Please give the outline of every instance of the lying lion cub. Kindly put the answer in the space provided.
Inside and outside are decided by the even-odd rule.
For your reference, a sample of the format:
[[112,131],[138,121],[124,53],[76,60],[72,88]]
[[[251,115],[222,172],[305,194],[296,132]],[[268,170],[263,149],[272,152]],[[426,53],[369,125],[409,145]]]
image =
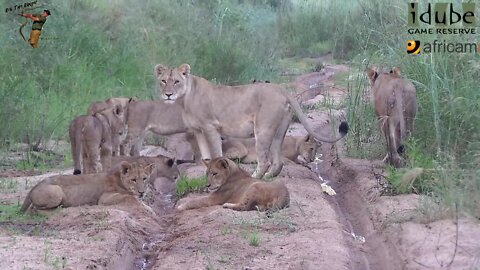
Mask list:
[[62,175],[54,176],[44,179],[32,188],[27,195],[21,209],[23,213],[32,206],[37,209],[51,209],[60,206],[67,207],[85,205],[92,205],[101,204],[105,205],[114,204],[121,202],[136,195],[141,197],[145,191],[145,182],[149,177],[153,169],[152,165],[145,167],[139,165],[135,163],[121,162],[119,166],[106,173],[82,175]]
[[154,167],[153,171],[151,174],[151,179],[162,177],[167,178],[171,180],[175,180],[179,177],[179,172],[176,161],[173,159],[162,155],[158,155],[154,157],[146,156],[134,156],[136,157],[128,156],[118,156],[112,157],[112,164],[119,164],[122,162],[126,161],[130,163],[134,162],[140,164],[138,165],[146,166],[153,163]]
[[198,198],[194,198],[181,203],[177,207],[178,210],[194,209],[216,205],[221,205],[225,208],[241,211],[245,211],[258,209],[260,211],[281,209],[289,206],[290,199],[288,190],[284,184],[280,182],[266,182],[252,178],[249,173],[240,168],[236,163],[226,158],[214,158],[210,163],[205,162],[207,169],[207,187],[211,194]]
[[[318,143],[309,135],[304,136],[285,136],[284,140],[282,144],[281,153],[284,158],[299,164],[305,164],[313,161],[315,157],[318,146]],[[222,141],[222,150],[225,157],[232,159],[239,159],[241,163],[254,163],[257,161],[257,157],[255,149],[255,138],[247,139],[229,138]]]

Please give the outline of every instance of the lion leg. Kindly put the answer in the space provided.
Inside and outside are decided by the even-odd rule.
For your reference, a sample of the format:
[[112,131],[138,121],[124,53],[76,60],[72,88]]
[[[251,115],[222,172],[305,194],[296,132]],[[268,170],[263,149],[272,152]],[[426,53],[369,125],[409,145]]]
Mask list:
[[242,159],[248,155],[248,150],[243,143],[233,139],[234,140],[229,140],[228,144],[229,144],[226,149],[222,149],[223,153],[226,158],[233,159]]
[[184,210],[201,208],[216,205],[222,204],[223,202],[222,201],[217,199],[213,196],[212,195],[208,195],[206,196],[189,199],[185,199],[184,202],[179,203],[176,209],[181,211]]
[[272,159],[272,164],[269,169],[269,170],[266,174],[266,178],[272,178],[278,175],[281,171],[283,167],[282,154],[282,146],[288,127],[290,123],[290,119],[289,115],[285,115],[281,120],[280,124],[277,129],[277,131],[272,141],[270,148],[270,152]]
[[274,131],[270,130],[267,130],[254,135],[256,143],[255,147],[257,155],[257,166],[252,176],[252,177],[261,179],[265,174],[269,166],[270,161],[269,156],[270,145],[271,145],[274,135]]
[[107,171],[109,170],[111,166],[112,148],[109,144],[103,144],[100,149],[100,156],[102,168],[102,171]]
[[125,202],[131,203],[136,203],[137,201],[133,195],[127,194],[116,193],[112,192],[113,193],[106,193],[102,194],[98,201],[98,205],[113,205]]
[[206,160],[210,160],[211,159],[211,155],[208,143],[206,138],[202,131],[195,131],[194,134],[197,141],[198,147],[199,147],[202,159]]
[[209,129],[204,129],[204,133],[206,137],[208,144],[210,147],[210,153],[212,158],[222,157],[222,151],[221,138],[220,134],[216,129],[212,128],[207,128]]
[[61,187],[57,185],[41,185],[34,189],[31,193],[31,201],[33,206],[38,209],[52,209],[60,206],[62,202],[65,195]]

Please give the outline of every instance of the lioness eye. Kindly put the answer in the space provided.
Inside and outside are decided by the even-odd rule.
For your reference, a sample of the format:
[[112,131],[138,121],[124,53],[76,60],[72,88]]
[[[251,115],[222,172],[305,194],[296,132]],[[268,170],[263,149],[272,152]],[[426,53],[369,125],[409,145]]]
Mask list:
[[144,181],[147,180],[147,177],[144,177],[143,179]]
[[162,80],[160,81],[164,84],[166,84],[166,80]]
[[178,84],[179,82],[180,81],[176,80],[175,79],[174,84]]
[[218,174],[215,172],[211,174],[214,176],[216,176]]
[[136,182],[136,179],[132,179],[133,182]]

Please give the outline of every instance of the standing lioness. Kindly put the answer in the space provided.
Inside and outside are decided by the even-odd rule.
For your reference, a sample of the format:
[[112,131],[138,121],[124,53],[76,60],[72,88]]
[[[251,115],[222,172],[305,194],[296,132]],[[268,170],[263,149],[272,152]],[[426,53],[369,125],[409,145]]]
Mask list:
[[284,184],[280,182],[266,182],[252,178],[249,174],[232,161],[226,158],[217,158],[206,164],[207,166],[207,187],[211,194],[203,197],[191,199],[179,204],[176,209],[181,210],[192,209],[216,205],[221,205],[226,208],[241,211],[255,210],[257,209],[261,211],[270,210],[278,210],[289,206],[290,199],[288,190]]
[[124,161],[109,172],[105,173],[82,175],[63,175],[53,176],[43,180],[36,185],[29,191],[21,208],[22,213],[32,206],[37,209],[51,209],[59,206],[68,207],[84,205],[109,204],[116,203],[126,197],[130,197],[134,195],[141,197],[145,191],[145,182],[149,177],[153,168],[151,165],[144,167],[134,163],[131,164]]
[[204,79],[190,74],[190,66],[186,63],[177,68],[167,68],[160,64],[155,66],[155,75],[160,85],[161,95],[165,102],[175,102],[183,108],[182,117],[187,128],[194,132],[203,159],[210,159],[222,156],[221,136],[243,138],[255,137],[255,144],[258,160],[258,164],[253,176],[259,178],[264,176],[273,177],[279,174],[283,165],[281,158],[281,146],[291,118],[291,108],[293,108],[304,127],[316,140],[333,143],[345,136],[349,127],[345,121],[339,126],[340,137],[333,139],[323,138],[316,134],[310,126],[297,101],[287,93],[282,85],[267,83],[259,83],[247,85],[233,86],[215,85]]
[[402,78],[398,68],[394,68],[388,73],[379,73],[371,69],[367,69],[367,74],[371,82],[374,101],[375,111],[378,118],[380,128],[386,143],[387,151],[387,155],[386,160],[392,165],[398,167],[402,166],[404,162],[403,158],[399,154],[404,153],[404,148],[403,143],[413,130],[415,117],[418,109],[416,99],[416,90],[413,84],[406,79]]

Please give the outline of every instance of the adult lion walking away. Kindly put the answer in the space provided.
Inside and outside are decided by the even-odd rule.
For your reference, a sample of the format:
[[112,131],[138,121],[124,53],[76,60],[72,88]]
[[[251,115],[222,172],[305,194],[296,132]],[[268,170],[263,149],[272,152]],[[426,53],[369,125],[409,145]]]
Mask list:
[[395,67],[388,73],[379,73],[370,68],[366,71],[372,85],[372,89],[374,100],[375,111],[379,121],[379,126],[386,143],[387,151],[386,161],[396,167],[404,166],[404,159],[399,155],[404,153],[404,142],[408,136],[412,133],[414,126],[414,121],[418,108],[416,98],[416,90],[414,85],[408,80],[402,77],[399,69]]
[[281,146],[291,118],[291,107],[295,111],[299,119],[309,134],[319,141],[333,143],[345,136],[349,127],[345,121],[339,126],[340,137],[332,139],[323,138],[314,133],[295,98],[291,97],[281,84],[261,83],[237,86],[215,85],[203,78],[192,75],[188,64],[184,64],[177,68],[168,68],[158,63],[154,68],[155,75],[160,85],[161,96],[167,102],[175,102],[183,108],[182,117],[187,127],[194,132],[203,159],[210,159],[222,156],[221,136],[243,138],[255,137],[255,144],[258,160],[258,164],[253,176],[259,178],[264,176],[273,177],[279,174],[283,166],[281,155]]

